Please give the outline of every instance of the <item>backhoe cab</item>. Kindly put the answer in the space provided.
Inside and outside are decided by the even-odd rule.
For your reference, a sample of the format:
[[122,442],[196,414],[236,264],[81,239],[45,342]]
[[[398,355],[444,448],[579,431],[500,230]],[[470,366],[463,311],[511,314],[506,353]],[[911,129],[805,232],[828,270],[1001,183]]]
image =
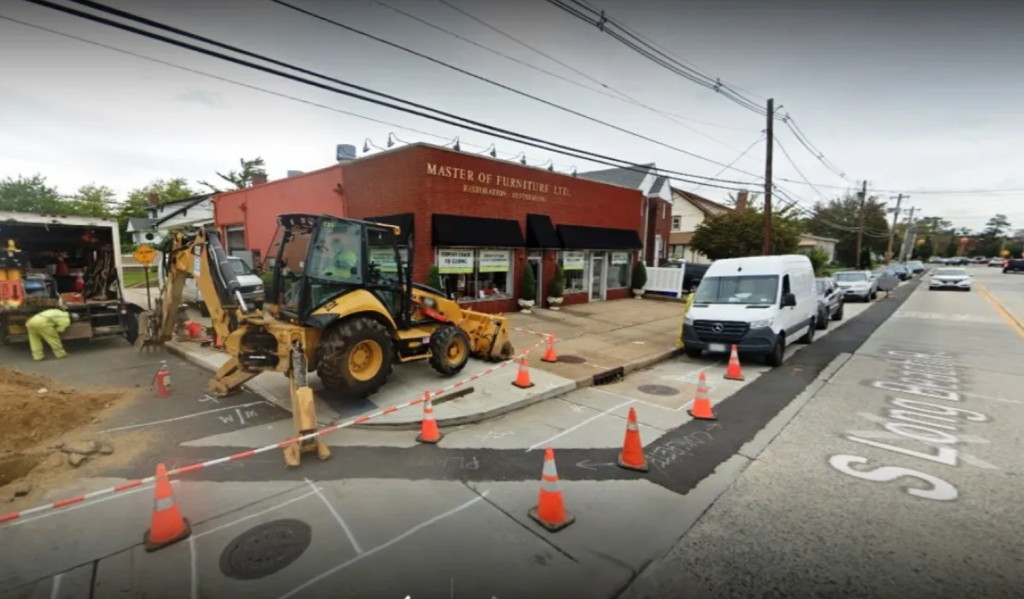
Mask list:
[[[470,356],[496,361],[510,358],[515,352],[509,340],[507,321],[504,317],[465,310],[439,290],[412,282],[411,273],[397,246],[399,227],[324,215],[288,214],[279,216],[279,226],[268,255],[273,277],[267,290],[266,310],[275,320],[302,328],[310,372],[316,371],[325,388],[349,397],[363,398],[377,391],[386,381],[394,364],[426,359],[441,375],[450,376],[462,371]],[[244,369],[249,361],[265,359],[256,355],[238,359]],[[243,345],[254,346],[245,335]],[[412,263],[411,247],[408,264]]]

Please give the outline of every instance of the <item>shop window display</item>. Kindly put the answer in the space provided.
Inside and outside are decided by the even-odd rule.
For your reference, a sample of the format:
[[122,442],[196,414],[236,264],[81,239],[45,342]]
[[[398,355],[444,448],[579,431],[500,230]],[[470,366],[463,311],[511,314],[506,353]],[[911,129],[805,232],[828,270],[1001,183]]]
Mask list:
[[609,252],[610,258],[607,273],[606,285],[607,289],[621,289],[629,287],[630,283],[631,262],[629,252]]
[[587,252],[583,251],[561,251],[559,254],[559,262],[565,276],[565,294],[576,293],[582,293],[587,291],[587,272],[589,269],[589,263]]
[[452,249],[444,248],[437,250],[437,265],[443,287],[452,297],[461,302],[513,299],[512,270],[512,251],[499,249]]

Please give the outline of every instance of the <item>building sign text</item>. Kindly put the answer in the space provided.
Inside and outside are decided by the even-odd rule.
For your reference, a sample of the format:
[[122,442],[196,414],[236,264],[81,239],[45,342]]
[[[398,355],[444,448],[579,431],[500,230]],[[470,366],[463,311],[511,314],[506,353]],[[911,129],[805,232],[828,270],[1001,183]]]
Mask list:
[[509,197],[520,200],[546,202],[545,195],[552,195],[562,197],[571,197],[571,193],[568,187],[490,173],[475,171],[468,169],[431,163],[427,163],[426,171],[428,175],[453,179],[466,182],[463,186],[463,192],[500,197]]

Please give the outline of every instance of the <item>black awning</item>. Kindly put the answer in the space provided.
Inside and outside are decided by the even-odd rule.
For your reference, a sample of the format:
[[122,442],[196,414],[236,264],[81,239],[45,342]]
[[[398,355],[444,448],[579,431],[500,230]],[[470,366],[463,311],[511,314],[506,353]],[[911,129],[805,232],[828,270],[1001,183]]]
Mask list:
[[414,220],[414,213],[405,213],[385,216],[368,217],[360,220],[380,223],[400,227],[400,233],[397,239],[397,245],[404,246],[409,246],[409,239],[413,232]]
[[546,215],[534,214],[527,214],[526,231],[526,247],[536,249],[556,249],[561,248],[561,243],[554,226],[550,217]]
[[642,248],[640,237],[635,229],[619,229],[579,226],[565,225],[558,225],[557,229],[564,248],[572,250],[638,250]]
[[525,247],[525,240],[519,222],[514,220],[473,217],[439,214],[432,214],[432,240],[434,246],[465,247],[487,247],[518,248]]

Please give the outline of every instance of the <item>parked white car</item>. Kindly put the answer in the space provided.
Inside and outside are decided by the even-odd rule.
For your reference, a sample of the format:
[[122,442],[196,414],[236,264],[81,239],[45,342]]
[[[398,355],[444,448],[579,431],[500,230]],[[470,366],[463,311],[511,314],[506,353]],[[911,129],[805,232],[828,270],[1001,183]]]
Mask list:
[[[229,256],[228,260],[240,286],[239,290],[246,304],[251,307],[260,307],[264,300],[265,291],[263,281],[241,258]],[[183,302],[196,305],[203,316],[210,316],[203,299],[202,293],[198,288],[194,279],[190,275],[186,280],[182,295]]]
[[873,300],[878,290],[878,283],[870,271],[841,271],[834,273],[832,277],[843,292],[844,297],[847,301],[854,300],[865,302]]
[[970,291],[971,287],[971,277],[965,268],[937,268],[931,278],[929,284],[929,290],[946,289],[952,289]]

